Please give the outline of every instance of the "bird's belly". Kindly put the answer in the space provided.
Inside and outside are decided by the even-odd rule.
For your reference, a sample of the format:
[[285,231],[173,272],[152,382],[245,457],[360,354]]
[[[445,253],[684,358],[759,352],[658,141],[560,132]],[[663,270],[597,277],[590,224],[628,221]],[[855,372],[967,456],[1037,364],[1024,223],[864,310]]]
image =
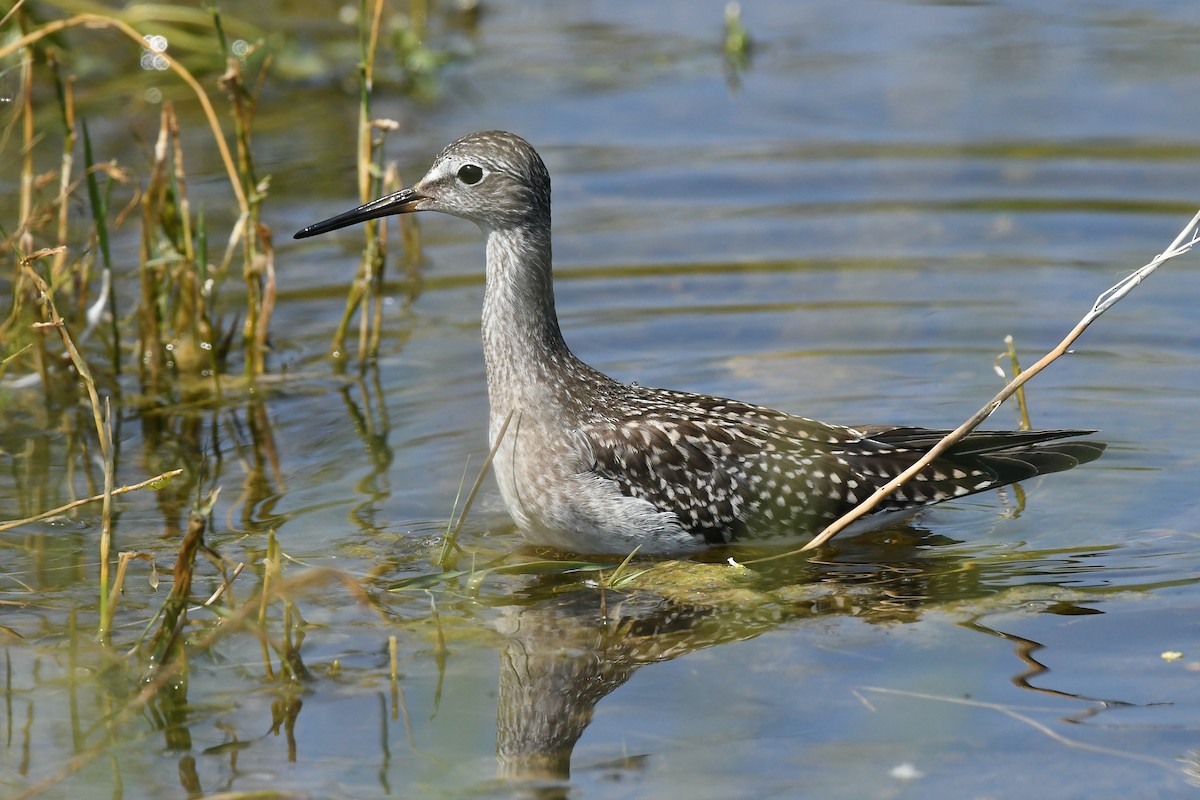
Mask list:
[[703,549],[704,541],[683,529],[675,515],[660,511],[647,501],[622,494],[614,483],[593,473],[580,454],[559,442],[518,432],[516,436],[506,436],[496,448],[493,469],[504,502],[524,538],[532,544],[546,545],[578,553],[626,555],[636,549],[643,554],[678,553]]

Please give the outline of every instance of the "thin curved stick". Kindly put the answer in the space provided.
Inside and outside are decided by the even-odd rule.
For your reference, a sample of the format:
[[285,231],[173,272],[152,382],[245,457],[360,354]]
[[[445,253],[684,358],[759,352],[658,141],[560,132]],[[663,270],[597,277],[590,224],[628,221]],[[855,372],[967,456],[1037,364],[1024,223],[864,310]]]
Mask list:
[[[104,493],[76,500],[56,508],[22,519],[0,522],[0,531],[5,531],[17,527],[59,515],[73,509],[89,503],[98,502],[104,499]],[[158,488],[157,484],[173,479],[182,473],[184,469],[173,469],[138,483],[115,488],[111,492],[112,497],[150,487]]]
[[985,420],[1009,397],[1042,370],[1065,353],[1076,340],[1091,324],[1167,261],[1190,251],[1200,238],[1197,228],[1200,223],[1200,212],[1197,212],[1168,248],[1145,265],[1099,295],[1092,308],[1057,346],[1033,365],[1011,380],[1000,392],[969,419],[943,438],[920,459],[826,528],[817,536],[795,552],[803,552],[817,548],[867,513],[886,497],[909,480]]

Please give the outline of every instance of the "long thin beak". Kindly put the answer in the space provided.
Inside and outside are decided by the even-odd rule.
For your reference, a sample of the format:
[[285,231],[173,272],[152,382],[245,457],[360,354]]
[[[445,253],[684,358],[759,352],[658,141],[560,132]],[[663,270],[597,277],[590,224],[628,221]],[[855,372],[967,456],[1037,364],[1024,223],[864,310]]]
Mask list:
[[390,215],[408,213],[418,210],[417,203],[427,197],[411,187],[375,200],[351,210],[306,227],[293,235],[295,239],[306,238],[346,227],[357,223]]

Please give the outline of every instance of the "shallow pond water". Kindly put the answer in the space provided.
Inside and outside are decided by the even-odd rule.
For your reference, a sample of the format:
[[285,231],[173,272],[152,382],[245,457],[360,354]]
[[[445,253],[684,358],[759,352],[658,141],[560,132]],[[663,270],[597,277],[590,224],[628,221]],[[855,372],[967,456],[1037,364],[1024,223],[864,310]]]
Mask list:
[[[361,373],[353,353],[341,375],[326,355],[363,242],[356,229],[295,243],[290,232],[354,205],[354,32],[331,3],[296,9],[264,3],[251,23],[283,31],[287,64],[320,52],[323,69],[266,83],[254,148],[272,182],[263,220],[274,229],[280,292],[272,328],[271,381],[219,408],[120,408],[117,435],[121,484],[184,465],[203,477],[167,494],[133,493],[119,502],[117,548],[152,554],[164,585],[154,589],[146,561],[131,564],[111,649],[95,645],[98,508],[0,534],[0,624],[5,649],[0,794],[54,797],[193,797],[242,792],[301,797],[856,797],[1176,796],[1200,784],[1200,659],[1197,393],[1200,388],[1200,276],[1194,255],[1173,262],[1109,313],[1027,390],[1035,426],[1096,428],[1110,449],[1101,460],[1067,473],[945,505],[895,529],[836,542],[819,557],[734,566],[774,552],[739,548],[688,564],[633,564],[633,579],[608,587],[597,573],[518,575],[484,569],[522,546],[489,482],[460,533],[462,576],[386,591],[401,580],[430,575],[461,490],[486,455],[487,403],[477,323],[483,291],[482,237],[470,223],[425,215],[418,273],[389,265],[379,357]],[[492,3],[472,22],[435,12],[433,45],[455,54],[418,99],[381,77],[373,112],[400,122],[388,151],[413,181],[446,143],[474,129],[509,128],[537,145],[554,176],[556,299],[566,339],[583,359],[623,380],[730,396],[833,422],[956,426],[1002,386],[992,367],[1009,333],[1027,364],[1058,342],[1104,289],[1163,249],[1200,205],[1200,140],[1194,112],[1200,33],[1188,3],[746,3],[741,16],[755,44],[745,64],[722,54],[722,3]],[[295,636],[297,681],[267,675],[258,636],[237,627],[208,645],[213,615],[200,608],[186,683],[123,716],[140,687],[121,660],[163,601],[189,501],[220,485],[207,543],[226,559],[248,565],[231,590],[243,602],[261,586],[268,529],[281,546],[293,609],[270,608],[271,637]],[[2,516],[33,514],[93,491],[75,453],[89,414],[46,403],[39,388],[4,387]],[[134,163],[157,121],[142,76],[119,91],[79,81],[100,155]],[[215,157],[196,134],[192,186],[216,225],[232,216]],[[215,567],[202,565],[192,594],[201,601],[221,583]],[[126,264],[137,264],[135,232],[113,243]],[[991,423],[1013,427],[1016,413],[1005,405]],[[388,637],[395,636],[398,676],[391,677]],[[136,292],[132,265],[117,290]]]

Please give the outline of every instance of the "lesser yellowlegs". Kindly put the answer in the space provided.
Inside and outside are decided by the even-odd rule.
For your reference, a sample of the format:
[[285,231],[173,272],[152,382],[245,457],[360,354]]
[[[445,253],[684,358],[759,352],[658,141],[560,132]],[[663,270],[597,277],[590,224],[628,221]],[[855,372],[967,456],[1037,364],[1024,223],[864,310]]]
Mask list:
[[[444,148],[427,174],[413,186],[301,230],[295,238],[308,237],[383,216],[425,210],[438,211],[475,221],[486,235],[486,286],[482,322],[493,447],[507,418],[511,421],[492,462],[504,501],[526,540],[583,553],[677,552],[749,538],[813,534],[922,456],[945,432],[911,427],[832,425],[729,399],[620,383],[580,361],[564,342],[556,315],[552,282],[550,176],[541,158],[525,140],[508,132],[491,131],[471,134]],[[868,519],[894,515],[1094,460],[1104,449],[1103,443],[1058,440],[1092,432],[1081,430],[973,432],[884,501]]]

